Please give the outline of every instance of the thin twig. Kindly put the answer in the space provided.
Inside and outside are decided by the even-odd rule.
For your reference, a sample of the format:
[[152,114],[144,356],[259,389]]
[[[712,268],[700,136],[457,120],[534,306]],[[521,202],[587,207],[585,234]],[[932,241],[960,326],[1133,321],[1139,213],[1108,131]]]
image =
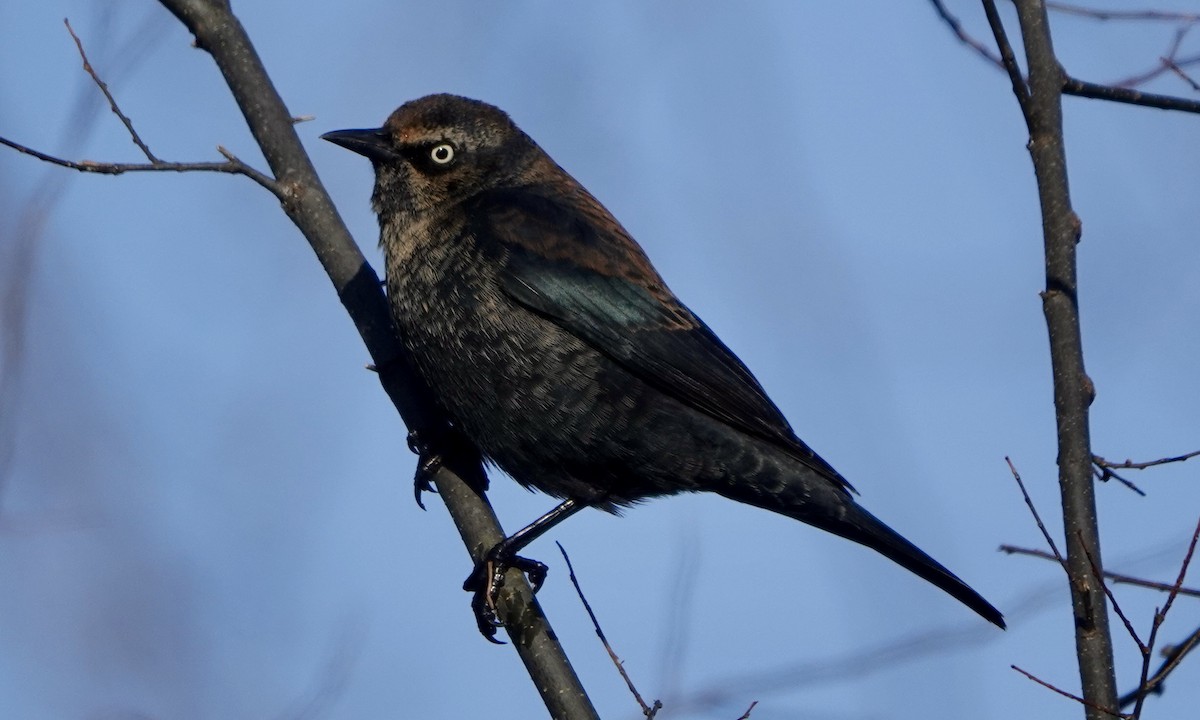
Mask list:
[[245,175],[283,200],[285,193],[283,186],[272,178],[250,166],[242,161],[223,146],[217,145],[217,151],[226,159],[228,163],[236,169],[235,173]]
[[1180,593],[1185,578],[1196,549],[1198,541],[1200,541],[1200,522],[1199,520],[1194,531],[1174,586],[1168,596],[1160,613],[1165,616],[1173,604],[1176,598]]
[[1016,61],[1015,56],[995,4],[994,0],[983,0],[984,10],[998,47],[1002,64],[1009,76],[1013,91],[1025,116],[1028,117],[1028,107],[1030,100],[1030,89],[1024,78]]
[[1115,479],[1132,491],[1142,497],[1146,497],[1147,493],[1131,481],[1115,472],[1099,466],[1094,466],[1093,470],[1096,480],[1106,482],[1111,479]]
[[1110,84],[1122,87],[1133,87],[1147,82],[1161,75],[1168,70],[1169,64],[1173,64],[1184,39],[1193,25],[1186,25],[1177,29],[1165,55],[1161,57],[1158,67],[1144,73],[1130,77]]
[[1164,647],[1163,653],[1165,657],[1164,661],[1151,677],[1144,682],[1138,689],[1123,696],[1119,699],[1120,706],[1124,707],[1136,701],[1141,697],[1161,694],[1164,688],[1164,681],[1171,672],[1178,667],[1183,658],[1200,644],[1200,626],[1181,642],[1172,646]]
[[1177,60],[1170,58],[1162,58],[1163,63],[1168,69],[1179,77],[1191,87],[1195,91],[1200,91],[1200,84],[1190,76],[1183,70],[1183,66],[1200,63],[1200,56],[1194,56],[1184,60]]
[[74,161],[53,156],[0,136],[0,144],[50,164],[87,173],[117,175],[133,172],[217,172],[246,176],[282,200],[286,199],[283,186],[272,178],[248,165],[222,146],[217,147],[218,152],[226,158],[226,162],[168,162],[156,157],[138,134],[129,117],[123,113],[107,85],[92,66],[81,41],[68,20],[64,18],[64,23],[77,48],[85,70],[108,101],[111,110],[122,122],[134,142],[148,159],[149,163],[130,163],[100,162],[88,160]]
[[1200,22],[1200,14],[1188,13],[1180,13],[1154,10],[1136,11],[1105,11],[1061,2],[1047,1],[1046,7],[1057,12],[1085,17],[1103,21],[1114,20],[1136,20],[1169,21],[1191,23]]
[[1194,554],[1197,543],[1200,539],[1200,521],[1198,521],[1184,558],[1181,564],[1179,574],[1172,590],[1168,595],[1163,607],[1155,612],[1147,647],[1143,652],[1143,666],[1131,716],[1136,719],[1140,717],[1145,698],[1148,694],[1150,655],[1150,651],[1154,646],[1158,632],[1179,593]]
[[[1174,586],[1168,583],[1156,582],[1107,570],[1103,570],[1103,576],[1116,584],[1127,584],[1170,593]],[[1053,555],[1042,550],[1004,544],[999,546],[998,550],[1007,554],[1013,554],[1024,555],[1049,560],[1057,560]],[[1183,587],[1179,589],[1178,594],[1193,597],[1200,597],[1200,589]]]
[[1145,462],[1137,462],[1127,459],[1122,462],[1116,462],[1107,460],[1101,456],[1095,455],[1093,459],[1094,463],[1102,467],[1109,468],[1132,469],[1140,470],[1166,464],[1184,462],[1191,458],[1200,456],[1200,450],[1196,450],[1182,455],[1154,460]]
[[219,172],[246,176],[283,200],[283,188],[273,179],[243,162],[223,147],[218,146],[218,152],[227,158],[226,162],[168,162],[159,160],[149,163],[118,163],[100,162],[88,160],[74,161],[64,159],[44,153],[0,136],[0,144],[53,165],[88,173],[116,175],[132,172]]
[[583,605],[593,624],[594,629],[622,678],[640,706],[645,718],[654,718],[663,705],[657,698],[652,705],[648,705],[637,690],[633,682],[623,666],[623,662],[615,652],[606,637],[590,604],[584,595],[570,559],[562,544],[555,541],[567,565],[569,577]]
[[1107,582],[1102,581],[1104,574],[1080,536],[1080,544],[1089,562],[1093,575],[1101,578],[1101,587],[1108,598],[1114,611],[1122,621],[1129,635],[1134,641],[1144,658],[1148,658],[1151,651],[1152,644],[1143,642],[1128,618],[1125,614]]
[[1069,573],[1066,562],[1057,547],[1052,537],[1043,522],[1018,472],[1010,458],[1006,456],[1005,459],[1015,480],[1018,485],[1027,506],[1031,512],[1039,529],[1052,551],[1053,555],[1065,572]]
[[[1029,94],[1028,85],[1020,70],[993,0],[983,0],[985,13],[1000,51],[999,58],[980,41],[965,31],[957,17],[951,14],[940,0],[931,0],[935,10],[958,39],[989,61],[1005,69],[1013,86],[1014,93],[1023,109],[1027,105]],[[1118,87],[1088,82],[1064,75],[1062,92],[1067,95],[1183,112],[1200,113],[1200,102],[1164,95],[1140,92],[1127,87]],[[1195,89],[1200,90],[1200,86],[1182,71],[1182,67],[1200,61],[1200,57],[1178,60],[1169,55],[1162,67],[1143,77],[1143,81],[1169,70],[1177,73]],[[1057,8],[1062,12],[1072,12],[1068,5]],[[1152,19],[1149,11],[1136,19]],[[1191,21],[1192,15],[1181,15],[1179,19]],[[1109,13],[1108,16],[1116,17],[1120,13]]]
[[1000,57],[980,41],[965,31],[960,20],[948,11],[942,0],[931,0],[935,10],[959,40],[965,44],[986,60],[1000,68],[1004,69],[1004,64]]
[[1093,463],[1097,480],[1106,481],[1110,479],[1116,479],[1140,495],[1145,496],[1145,492],[1138,487],[1128,479],[1115,472],[1115,468],[1141,470],[1165,464],[1184,462],[1193,457],[1200,456],[1200,451],[1194,451],[1183,455],[1144,462],[1134,462],[1128,459],[1123,462],[1112,462],[1098,455],[1093,455]]
[[108,101],[111,109],[126,127],[132,139],[151,163],[156,164],[162,162],[151,151],[146,143],[144,143],[134,128],[131,119],[122,112],[107,85],[99,76],[91,64],[84,49],[82,42],[71,26],[69,20],[64,17],[64,24],[75,43],[83,64],[83,68],[91,77]]
[[1012,669],[1022,674],[1036,683],[1059,694],[1075,701],[1083,705],[1117,718],[1126,718],[1127,716],[1113,710],[1095,705],[1081,697],[1066,691],[1051,684],[1037,677],[1016,665],[1009,665]]

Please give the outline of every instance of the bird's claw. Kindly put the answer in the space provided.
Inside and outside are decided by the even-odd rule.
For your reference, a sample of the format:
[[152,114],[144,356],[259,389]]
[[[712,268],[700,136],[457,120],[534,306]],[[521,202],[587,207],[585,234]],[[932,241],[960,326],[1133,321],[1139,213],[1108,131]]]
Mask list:
[[478,563],[463,585],[464,590],[474,593],[471,604],[479,631],[488,641],[498,644],[505,644],[495,639],[496,629],[505,625],[497,614],[497,601],[500,589],[504,586],[506,572],[513,567],[525,574],[535,594],[541,589],[548,572],[548,567],[540,561],[511,554],[505,551],[502,544],[498,544]]
[[425,443],[421,435],[415,430],[411,430],[408,434],[406,439],[407,445],[411,452],[420,456],[429,449],[429,445]]
[[437,490],[433,487],[432,479],[442,467],[443,460],[440,454],[433,453],[428,455],[423,455],[419,459],[414,478],[414,497],[417,504],[424,511],[425,509],[422,499],[422,492],[427,491],[437,494]]
[[417,504],[422,510],[426,509],[422,500],[422,493],[426,491],[438,493],[432,484],[432,479],[442,467],[443,461],[442,455],[438,452],[434,451],[431,444],[424,442],[416,430],[408,432],[407,443],[410,450],[419,457],[414,479],[414,497]]

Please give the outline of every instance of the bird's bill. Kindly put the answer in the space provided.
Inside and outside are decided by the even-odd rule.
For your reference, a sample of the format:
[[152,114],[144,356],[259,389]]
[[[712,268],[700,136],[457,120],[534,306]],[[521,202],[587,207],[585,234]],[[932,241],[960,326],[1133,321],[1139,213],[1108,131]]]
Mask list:
[[394,159],[395,155],[389,134],[382,128],[372,129],[349,129],[332,131],[319,136],[323,139],[343,147],[377,162],[382,162]]

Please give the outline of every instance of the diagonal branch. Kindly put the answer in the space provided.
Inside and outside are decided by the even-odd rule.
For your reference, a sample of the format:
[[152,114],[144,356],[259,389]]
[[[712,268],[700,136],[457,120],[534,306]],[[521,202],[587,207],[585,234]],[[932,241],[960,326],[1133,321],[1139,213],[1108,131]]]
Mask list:
[[949,12],[942,0],[931,0],[936,12],[960,41],[968,46],[984,59],[1000,68],[1004,68],[1004,61],[982,42],[967,32],[958,17]]
[[[197,47],[209,53],[219,68],[278,182],[285,188],[281,206],[309,242],[330,279],[379,370],[380,381],[408,427],[422,436],[437,437],[445,433],[448,426],[426,387],[419,380],[395,328],[376,273],[365,260],[320,181],[294,129],[293,118],[278,93],[247,34],[226,0],[159,0],[192,32]],[[499,602],[501,617],[516,649],[551,715],[557,718],[594,718],[598,717],[556,637],[519,570],[510,572]],[[503,537],[503,532],[481,490],[487,482],[477,453],[456,448],[445,455],[443,465],[433,479],[470,553],[477,560]]]
[[1152,70],[1141,74],[1132,76],[1124,80],[1111,83],[1120,87],[1133,87],[1148,82],[1168,71],[1175,71],[1187,82],[1191,81],[1182,71],[1181,66],[1193,64],[1197,58],[1191,57],[1182,59],[1178,58],[1178,53],[1184,39],[1194,25],[1189,24],[1178,28],[1166,53],[1160,59],[1159,65]]
[[1125,707],[1149,696],[1162,693],[1165,681],[1168,675],[1177,668],[1185,656],[1200,645],[1200,626],[1189,635],[1189,636],[1179,643],[1164,648],[1165,659],[1156,671],[1141,683],[1139,688],[1121,697],[1119,703],[1121,707]]
[[1028,83],[1022,75],[996,6],[994,0],[983,0],[984,10],[994,37],[1000,50],[1001,64],[1009,76],[1013,91],[1025,117],[1029,116],[1030,90]]
[[1041,518],[1029,494],[1019,473],[1010,458],[1006,456],[1005,459],[1016,482],[1023,496],[1025,502],[1045,540],[1053,553],[1053,557],[1069,576],[1069,570],[1064,559],[1052,537]]
[[567,565],[569,577],[593,625],[594,630],[625,683],[639,705],[644,716],[649,719],[653,719],[662,707],[661,701],[656,699],[651,706],[647,704],[637,689],[625,668],[624,663],[612,647],[598,621],[589,601],[585,597],[569,556],[561,543],[555,542]]
[[[160,161],[149,151],[83,54],[86,69],[109,99],[110,105],[151,162],[145,163],[104,163],[64,160],[0,137],[0,144],[49,163],[83,172],[118,175],[127,172],[172,171],[222,172],[245,175],[272,192],[281,202],[282,208],[308,241],[365,343],[383,386],[408,428],[425,438],[445,437],[450,428],[415,371],[394,326],[378,277],[353,240],[318,177],[292,125],[296,122],[279,96],[245,30],[231,10],[228,0],[159,0],[195,36],[195,46],[209,53],[219,68],[275,178],[255,170],[220,147],[225,163],[173,163]],[[512,570],[498,599],[498,610],[513,643],[552,717],[590,720],[598,717],[522,573]],[[442,466],[432,478],[472,557],[477,561],[505,536],[482,491],[487,482],[477,450],[458,443],[444,449]]]
[[[1131,717],[1135,719],[1140,718],[1144,702],[1149,692],[1150,682],[1150,664],[1151,652],[1155,644],[1158,632],[1179,593],[1194,555],[1197,544],[1200,539],[1200,522],[1198,522],[1183,560],[1176,581],[1163,606],[1155,612],[1148,641],[1145,646],[1138,645],[1143,657],[1142,670],[1137,692],[1132,693],[1134,706]],[[1162,675],[1155,686],[1161,692],[1162,682],[1161,677],[1165,677],[1182,658],[1182,654],[1178,654],[1174,664],[1169,667],[1167,663],[1156,675]],[[1118,699],[1119,706],[1124,703]]]
[[227,158],[225,162],[169,162],[156,159],[149,163],[122,163],[100,162],[88,160],[74,161],[64,159],[44,153],[0,136],[0,144],[53,165],[88,173],[115,175],[138,172],[219,172],[246,176],[283,200],[283,187],[273,179],[245,163],[224,148],[219,146],[217,151]]
[[142,140],[134,128],[131,120],[120,109],[106,82],[101,79],[91,64],[84,49],[82,42],[71,26],[69,20],[64,19],[64,24],[75,43],[83,64],[83,69],[87,72],[108,101],[112,111],[121,121],[125,126],[133,141],[153,165],[162,162],[150,150],[148,146]]
[[1082,697],[1076,695],[1060,688],[1038,677],[1016,665],[1010,665],[1010,668],[1025,676],[1028,679],[1056,693],[1072,700],[1092,710],[1104,715],[1119,718],[1125,718],[1125,716],[1112,710],[1098,705]]
[[1193,91],[1200,92],[1200,84],[1183,70],[1184,65],[1194,65],[1200,62],[1200,56],[1193,55],[1185,59],[1174,58],[1169,56],[1161,59],[1163,66],[1175,74],[1191,87]]

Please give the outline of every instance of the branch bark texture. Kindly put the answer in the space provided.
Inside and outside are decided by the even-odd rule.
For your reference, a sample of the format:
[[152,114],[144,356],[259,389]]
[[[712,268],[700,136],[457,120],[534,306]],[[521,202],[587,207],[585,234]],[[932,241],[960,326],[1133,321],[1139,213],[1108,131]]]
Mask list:
[[[398,336],[377,275],[363,257],[321,183],[295,131],[290,113],[273,85],[246,32],[233,13],[228,0],[160,0],[193,33],[197,46],[211,55],[223,75],[275,177],[284,211],[307,239],[327,273],[380,372],[381,383],[409,428],[427,437],[441,436],[447,425],[424,385],[420,382]],[[598,717],[550,626],[520,572],[511,571],[500,599],[500,615],[552,718],[590,718]],[[477,452],[456,446],[433,479],[473,559],[477,559],[504,536],[490,505],[478,490],[487,485]],[[463,622],[473,622],[464,597]]]
[[1028,69],[1028,96],[1022,105],[1030,135],[1029,148],[1035,171],[1043,221],[1046,286],[1041,295],[1049,335],[1057,428],[1059,481],[1062,499],[1067,561],[1075,622],[1077,655],[1088,720],[1100,720],[1111,717],[1098,708],[1117,709],[1117,695],[1106,599],[1103,587],[1101,555],[1093,482],[1088,409],[1094,397],[1094,388],[1084,369],[1078,291],[1076,249],[1081,236],[1080,223],[1071,206],[1063,136],[1061,98],[1066,77],[1054,54],[1045,6],[1041,0],[1018,0],[1016,4]]

